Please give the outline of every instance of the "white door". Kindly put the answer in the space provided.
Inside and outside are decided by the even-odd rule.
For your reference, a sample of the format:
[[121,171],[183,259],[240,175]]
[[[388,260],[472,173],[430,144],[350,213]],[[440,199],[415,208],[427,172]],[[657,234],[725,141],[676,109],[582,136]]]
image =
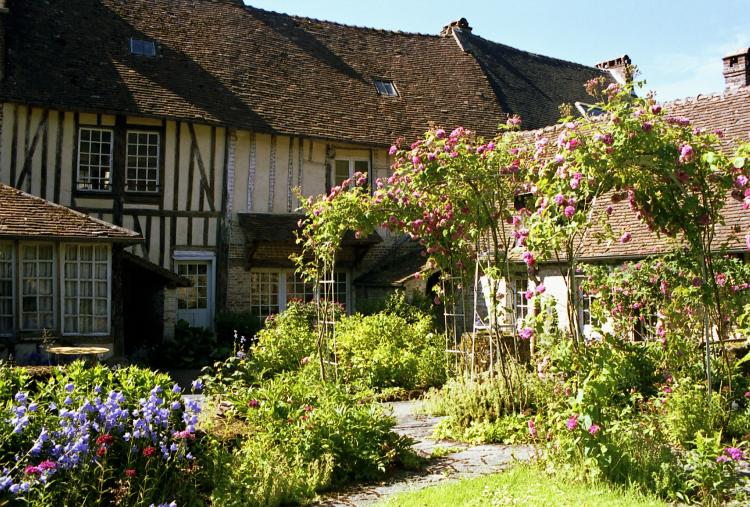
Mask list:
[[213,328],[213,317],[212,313],[213,303],[213,287],[212,262],[204,260],[181,260],[176,262],[178,275],[188,279],[193,283],[190,287],[182,287],[178,289],[178,307],[177,318],[188,322],[191,326],[209,328]]

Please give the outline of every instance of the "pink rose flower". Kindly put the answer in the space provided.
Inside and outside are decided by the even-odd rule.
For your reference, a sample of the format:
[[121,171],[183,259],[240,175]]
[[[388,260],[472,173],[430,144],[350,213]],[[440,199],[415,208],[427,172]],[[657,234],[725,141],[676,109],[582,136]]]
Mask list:
[[589,428],[588,432],[593,436],[595,436],[598,432],[600,430],[600,426],[599,426],[596,424],[592,424]]
[[566,422],[566,426],[569,431],[572,431],[576,429],[578,425],[578,420],[577,415],[574,414],[569,417]]

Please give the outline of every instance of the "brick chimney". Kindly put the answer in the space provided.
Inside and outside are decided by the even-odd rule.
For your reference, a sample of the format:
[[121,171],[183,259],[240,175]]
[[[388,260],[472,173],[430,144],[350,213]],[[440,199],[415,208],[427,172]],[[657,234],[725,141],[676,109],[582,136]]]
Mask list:
[[6,43],[6,28],[7,18],[9,11],[6,5],[6,0],[0,0],[0,81],[3,81],[5,77],[6,65],[6,56],[7,52]]
[[750,48],[746,48],[732,53],[723,58],[723,73],[725,81],[725,86],[726,90],[731,90],[750,85],[750,67],[747,62],[750,58]]
[[627,54],[611,60],[598,63],[596,67],[600,69],[609,71],[613,78],[622,84],[631,82],[633,77],[631,65],[632,63],[630,58]]
[[454,29],[458,29],[465,32],[469,32],[473,31],[465,17],[458,20],[450,23],[444,27],[440,33],[440,36],[447,36],[452,35]]

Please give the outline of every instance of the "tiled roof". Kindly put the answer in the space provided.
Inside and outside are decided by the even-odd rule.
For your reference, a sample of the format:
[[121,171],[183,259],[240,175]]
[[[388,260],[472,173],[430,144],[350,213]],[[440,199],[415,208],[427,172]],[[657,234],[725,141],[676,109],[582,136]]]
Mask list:
[[576,101],[591,102],[592,98],[586,92],[583,85],[589,79],[600,76],[610,77],[609,73],[590,67],[566,61],[526,52],[473,35],[471,32],[457,31],[457,37],[464,48],[475,56],[489,78],[501,108],[521,116],[523,128],[535,129],[556,123],[560,117],[559,106],[564,103],[572,105]]
[[87,215],[31,195],[0,183],[0,238],[57,239],[74,239],[78,240],[135,243],[142,241],[141,235],[130,230],[110,224]]
[[[583,96],[583,81],[602,71],[524,52],[487,41],[464,30],[448,36],[412,34],[349,26],[244,7],[236,0],[9,0],[7,78],[0,88],[0,99],[85,111],[125,113],[190,120],[264,131],[387,146],[397,137],[419,138],[432,122],[447,128],[463,125],[488,136],[492,134],[510,112],[524,116],[529,129],[555,120],[560,102],[571,102]],[[129,38],[155,40],[158,54],[153,58],[129,54]],[[373,83],[375,79],[394,80],[399,97],[379,97]]]

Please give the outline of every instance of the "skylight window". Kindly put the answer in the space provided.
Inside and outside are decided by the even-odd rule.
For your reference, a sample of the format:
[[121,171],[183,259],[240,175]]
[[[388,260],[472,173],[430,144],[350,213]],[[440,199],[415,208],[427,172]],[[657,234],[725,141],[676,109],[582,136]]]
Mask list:
[[398,96],[398,93],[392,80],[374,80],[374,84],[376,88],[379,95],[384,96],[391,97]]
[[131,54],[139,56],[153,57],[156,56],[156,47],[153,41],[138,39],[134,38],[130,38],[129,41],[130,50]]

